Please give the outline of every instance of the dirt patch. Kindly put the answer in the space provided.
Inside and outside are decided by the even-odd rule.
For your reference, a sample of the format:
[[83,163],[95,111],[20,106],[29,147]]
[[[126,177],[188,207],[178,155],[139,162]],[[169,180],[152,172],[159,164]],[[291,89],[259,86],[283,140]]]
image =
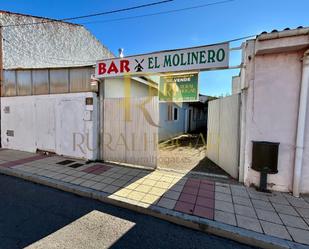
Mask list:
[[202,134],[186,134],[161,143],[159,145],[159,150],[158,165],[160,168],[176,170],[187,171],[193,171],[198,172],[215,174],[224,175],[228,176],[229,175],[218,166],[206,157],[206,144],[205,135],[201,133]]

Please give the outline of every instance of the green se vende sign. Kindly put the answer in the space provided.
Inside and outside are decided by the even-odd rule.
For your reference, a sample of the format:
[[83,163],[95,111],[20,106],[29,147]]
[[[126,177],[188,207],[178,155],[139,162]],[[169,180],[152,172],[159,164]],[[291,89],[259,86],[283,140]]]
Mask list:
[[185,102],[198,101],[198,73],[193,73],[189,74],[173,75],[162,76],[160,77],[159,94],[159,101],[168,102]]

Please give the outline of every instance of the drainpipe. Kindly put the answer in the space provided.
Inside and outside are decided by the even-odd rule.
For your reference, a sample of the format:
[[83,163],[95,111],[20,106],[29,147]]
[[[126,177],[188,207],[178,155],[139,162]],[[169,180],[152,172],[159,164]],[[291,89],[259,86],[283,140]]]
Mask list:
[[303,158],[304,144],[304,140],[306,120],[306,115],[308,99],[309,79],[309,48],[304,54],[303,60],[302,75],[299,106],[298,118],[297,131],[296,143],[295,162],[294,166],[293,189],[293,195],[298,198],[300,194],[300,187],[302,168]]

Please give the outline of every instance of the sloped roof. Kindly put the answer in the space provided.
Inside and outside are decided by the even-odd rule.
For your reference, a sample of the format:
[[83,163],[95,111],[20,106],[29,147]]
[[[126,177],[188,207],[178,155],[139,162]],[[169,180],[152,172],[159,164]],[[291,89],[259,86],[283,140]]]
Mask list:
[[[114,57],[114,55],[84,27],[80,25],[48,18],[40,17],[5,11],[0,11],[0,22],[3,27],[3,35],[4,69],[25,68],[47,68],[70,67],[94,65],[97,60]],[[5,27],[6,25],[30,23],[38,23],[39,21],[44,23],[29,25],[11,26]]]

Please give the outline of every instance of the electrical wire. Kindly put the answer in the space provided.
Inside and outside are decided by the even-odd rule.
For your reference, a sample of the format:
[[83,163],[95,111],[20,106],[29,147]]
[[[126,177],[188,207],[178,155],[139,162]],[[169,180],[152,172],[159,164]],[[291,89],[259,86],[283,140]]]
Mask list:
[[216,5],[227,3],[235,1],[236,0],[225,0],[223,1],[219,1],[206,4],[193,6],[184,8],[176,9],[165,11],[158,12],[147,14],[135,16],[126,17],[118,18],[103,20],[93,21],[78,23],[83,25],[86,24],[105,23],[117,21],[127,20],[140,18],[147,17],[155,16],[159,15],[172,13],[190,10],[194,9],[207,7],[211,6]]
[[68,21],[74,20],[81,19],[98,16],[111,14],[128,11],[137,9],[149,7],[157,5],[163,4],[174,1],[175,0],[161,0],[163,1],[154,2],[146,4],[130,7],[119,9],[103,12],[85,15],[72,17],[60,19],[50,19],[43,21],[40,22],[26,23],[13,24],[3,25],[2,27],[6,28],[9,27],[23,26],[34,25],[49,23],[51,22]]

